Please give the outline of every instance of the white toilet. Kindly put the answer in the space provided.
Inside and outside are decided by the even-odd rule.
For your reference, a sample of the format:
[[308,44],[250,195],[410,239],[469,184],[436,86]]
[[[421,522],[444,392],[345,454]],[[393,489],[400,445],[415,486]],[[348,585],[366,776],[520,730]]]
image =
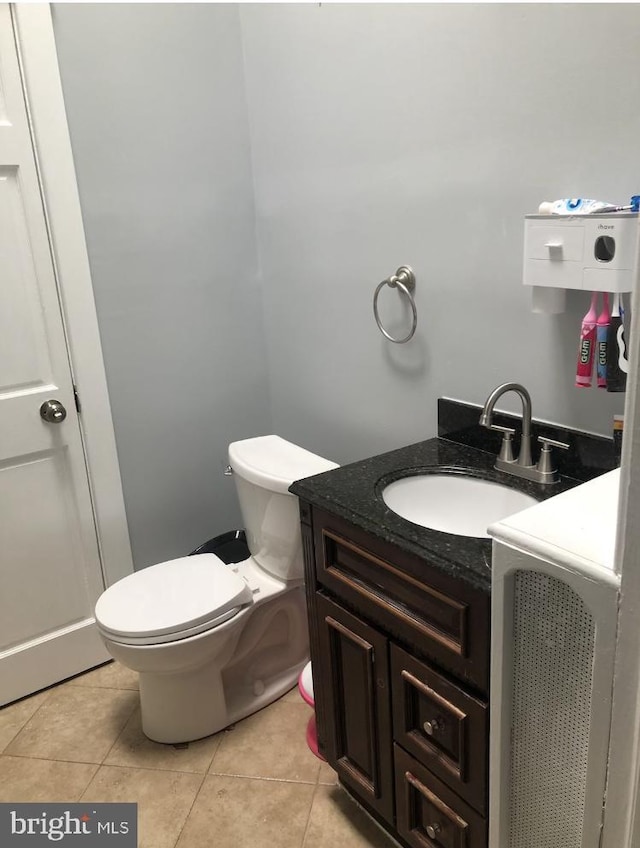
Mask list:
[[268,704],[293,687],[308,658],[308,635],[303,578],[303,562],[297,498],[287,491],[292,481],[335,468],[335,464],[274,435],[233,442],[229,447],[229,462],[234,476],[251,556],[240,564],[228,565],[212,554],[202,554],[164,562],[131,574],[108,588],[98,600],[95,611],[97,627],[111,656],[139,673],[142,723],[145,734],[157,742],[180,743],[208,736]]

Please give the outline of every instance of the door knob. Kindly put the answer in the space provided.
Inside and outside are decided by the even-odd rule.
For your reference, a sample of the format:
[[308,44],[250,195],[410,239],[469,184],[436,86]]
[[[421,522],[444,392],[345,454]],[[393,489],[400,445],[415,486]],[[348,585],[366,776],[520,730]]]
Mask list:
[[52,399],[44,402],[40,408],[40,415],[43,420],[49,423],[61,423],[67,417],[67,412],[64,406],[59,401]]

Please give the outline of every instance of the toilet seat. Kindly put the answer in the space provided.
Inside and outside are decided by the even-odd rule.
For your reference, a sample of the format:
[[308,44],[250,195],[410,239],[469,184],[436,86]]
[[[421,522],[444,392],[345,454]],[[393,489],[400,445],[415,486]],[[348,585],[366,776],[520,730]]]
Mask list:
[[235,573],[214,554],[201,554],[160,563],[129,575],[108,588],[98,600],[95,610],[96,621],[101,632],[111,640],[131,645],[150,645],[176,641],[214,628],[236,616],[241,610],[254,602],[252,592],[246,581]]

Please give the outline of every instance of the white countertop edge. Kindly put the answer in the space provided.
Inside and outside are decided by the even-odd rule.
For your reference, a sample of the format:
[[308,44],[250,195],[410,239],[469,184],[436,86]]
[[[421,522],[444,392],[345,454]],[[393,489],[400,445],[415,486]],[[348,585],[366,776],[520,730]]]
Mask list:
[[489,527],[488,532],[495,542],[502,543],[516,549],[520,552],[535,558],[543,558],[556,567],[563,569],[573,574],[577,574],[599,584],[606,584],[616,589],[620,589],[620,576],[610,569],[596,564],[592,561],[579,556],[574,552],[570,552],[539,537],[536,537],[535,551],[532,550],[531,542],[532,538],[530,533],[520,531],[503,523],[498,523]]

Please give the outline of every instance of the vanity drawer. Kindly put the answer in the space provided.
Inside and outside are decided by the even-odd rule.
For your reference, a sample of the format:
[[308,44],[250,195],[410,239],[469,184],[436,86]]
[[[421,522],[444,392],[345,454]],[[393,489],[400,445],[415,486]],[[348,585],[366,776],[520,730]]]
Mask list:
[[314,509],[313,518],[316,576],[318,581],[398,639],[474,684],[485,692],[488,687],[488,670],[489,596],[475,589],[461,580],[450,577],[420,557],[414,556],[355,527],[342,519]]
[[455,685],[429,666],[417,660],[396,645],[391,644],[391,672],[393,699],[393,727],[394,739],[421,763],[426,766],[483,815],[486,810],[487,766],[487,706]]
[[394,750],[396,785],[396,821],[398,833],[414,848],[487,848],[487,822],[423,766],[396,744]]

